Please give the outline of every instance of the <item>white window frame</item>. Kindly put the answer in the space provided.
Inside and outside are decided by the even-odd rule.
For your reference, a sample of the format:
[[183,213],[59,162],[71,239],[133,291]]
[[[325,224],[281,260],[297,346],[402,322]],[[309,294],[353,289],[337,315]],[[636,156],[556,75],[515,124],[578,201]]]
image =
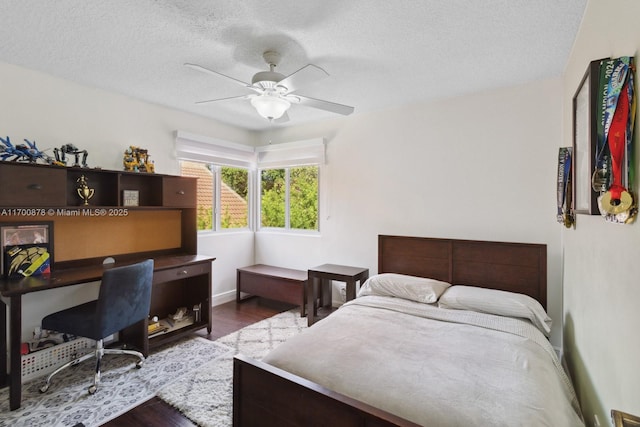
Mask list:
[[[320,234],[321,196],[321,180],[322,168],[320,164],[305,164],[303,165],[295,165],[264,168],[258,169],[256,183],[257,195],[256,212],[257,216],[256,219],[257,231],[272,231],[302,234]],[[317,166],[318,172],[317,183],[318,187],[317,204],[318,208],[317,213],[318,228],[313,230],[307,229],[299,229],[291,228],[290,221],[290,169],[303,166]],[[262,182],[261,178],[263,170],[269,170],[272,169],[285,169],[285,223],[284,227],[262,227],[261,215],[262,211],[261,207],[262,197]]]
[[[207,164],[212,166],[213,178],[212,230],[198,230],[199,234],[242,232],[254,230],[255,207],[253,194],[254,188],[256,161],[256,156],[254,147],[230,142],[222,140],[193,134],[177,130],[175,143],[176,159]],[[247,227],[221,229],[221,179],[220,168],[226,166],[247,169],[248,175],[248,190],[247,199],[248,203],[247,222]]]
[[[272,231],[301,234],[319,234],[321,230],[320,221],[322,208],[321,204],[322,182],[321,178],[325,157],[326,148],[324,139],[319,138],[315,139],[256,147],[258,172],[256,176],[256,191],[258,198],[256,206],[256,223],[258,231]],[[311,230],[291,229],[290,224],[290,207],[289,192],[290,188],[289,169],[302,166],[318,166],[318,230]],[[286,189],[285,196],[285,227],[261,227],[261,196],[262,192],[261,179],[261,171],[267,169],[283,169],[287,169],[285,176]]]
[[[176,131],[176,159],[209,164],[213,166],[214,171],[213,175],[214,183],[213,230],[198,230],[198,233],[219,233],[266,230],[290,233],[319,234],[322,205],[321,198],[323,184],[321,178],[325,162],[325,141],[321,138],[294,142],[274,144],[258,147],[253,147],[181,131]],[[318,230],[290,229],[289,169],[302,166],[318,166]],[[222,166],[246,168],[248,172],[248,192],[247,196],[248,206],[248,227],[221,229],[221,177],[220,170]],[[261,227],[261,170],[266,169],[282,169],[286,169],[285,220],[285,228],[275,227]]]
[[[212,210],[212,229],[197,230],[198,234],[233,232],[249,231],[254,229],[253,224],[253,219],[255,215],[253,213],[253,202],[254,180],[255,171],[238,166],[232,166],[205,162],[194,160],[186,160],[184,159],[180,161],[187,161],[195,163],[200,163],[209,166],[212,172],[212,199],[213,203]],[[221,198],[222,184],[222,180],[221,169],[224,167],[231,167],[247,170],[247,226],[243,227],[222,228],[222,202]]]

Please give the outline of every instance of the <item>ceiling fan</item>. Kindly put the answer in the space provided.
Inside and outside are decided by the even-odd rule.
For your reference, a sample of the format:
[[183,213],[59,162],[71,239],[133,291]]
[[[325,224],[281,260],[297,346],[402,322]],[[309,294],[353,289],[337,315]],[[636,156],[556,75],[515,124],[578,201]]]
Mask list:
[[202,104],[232,99],[249,99],[252,105],[261,116],[271,121],[282,122],[288,121],[287,111],[292,104],[300,104],[343,115],[349,115],[354,111],[354,107],[294,94],[299,88],[327,77],[330,75],[321,68],[310,63],[288,76],[274,71],[280,60],[280,53],[273,51],[267,51],[262,54],[264,59],[269,66],[269,71],[262,71],[255,74],[249,84],[240,80],[195,64],[186,63],[185,66],[201,72],[224,77],[257,93],[196,102],[196,104]]

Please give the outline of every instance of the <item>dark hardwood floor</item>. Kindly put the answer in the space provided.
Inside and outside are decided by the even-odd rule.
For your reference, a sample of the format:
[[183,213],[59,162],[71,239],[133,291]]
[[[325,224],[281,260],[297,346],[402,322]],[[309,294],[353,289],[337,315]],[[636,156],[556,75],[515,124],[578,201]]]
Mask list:
[[[294,306],[260,298],[250,298],[238,304],[234,301],[213,307],[212,321],[213,325],[211,334],[207,334],[206,329],[195,334],[211,340],[215,340],[230,333],[234,332],[246,326],[290,309]],[[174,408],[163,401],[155,397],[104,425],[108,427],[151,426],[174,427],[190,427],[196,425]]]

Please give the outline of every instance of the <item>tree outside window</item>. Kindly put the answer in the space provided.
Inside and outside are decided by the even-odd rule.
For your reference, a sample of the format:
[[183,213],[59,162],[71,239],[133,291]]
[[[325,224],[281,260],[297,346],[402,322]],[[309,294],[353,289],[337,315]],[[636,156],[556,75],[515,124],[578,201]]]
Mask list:
[[220,189],[220,207],[221,211],[220,220],[220,225],[222,229],[242,228],[248,228],[248,173],[247,169],[228,167],[220,167],[221,184]]
[[260,175],[261,187],[261,226],[279,228],[305,230],[318,230],[318,166],[306,166],[277,169],[268,169],[262,170]]

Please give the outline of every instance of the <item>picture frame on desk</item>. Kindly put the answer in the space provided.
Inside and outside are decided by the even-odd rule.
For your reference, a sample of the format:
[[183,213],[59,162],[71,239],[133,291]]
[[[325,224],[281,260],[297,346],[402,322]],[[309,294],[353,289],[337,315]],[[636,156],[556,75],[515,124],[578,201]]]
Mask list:
[[10,222],[0,223],[0,274],[6,278],[8,267],[5,263],[5,254],[8,248],[24,245],[31,246],[40,244],[47,248],[49,255],[48,261],[50,265],[53,265],[54,258],[53,247],[53,221],[43,221],[39,222]]

